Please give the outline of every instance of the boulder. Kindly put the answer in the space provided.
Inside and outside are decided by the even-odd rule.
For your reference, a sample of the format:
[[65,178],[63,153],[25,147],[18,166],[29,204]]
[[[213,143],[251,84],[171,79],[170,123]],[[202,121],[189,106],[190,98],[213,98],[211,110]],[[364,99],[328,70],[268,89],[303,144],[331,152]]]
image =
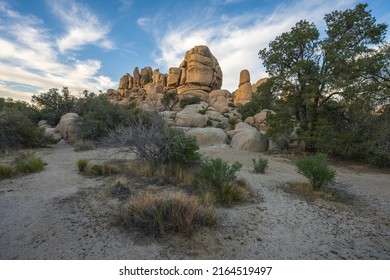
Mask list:
[[207,125],[208,117],[205,115],[198,113],[201,111],[206,109],[207,108],[207,104],[203,103],[199,104],[196,104],[188,105],[181,111],[176,114],[175,123],[176,121],[176,126],[185,127],[204,127]]
[[42,127],[43,125],[47,125],[48,124],[46,120],[40,120],[38,123],[38,127]]
[[228,142],[228,138],[226,134],[222,129],[218,128],[211,127],[207,127],[205,128],[194,128],[186,132],[186,136],[196,137],[195,138],[197,142],[197,144],[201,147],[218,146],[229,143]]
[[182,71],[180,68],[175,67],[171,67],[169,70],[169,73],[167,79],[167,87],[170,88],[175,87],[179,85],[180,78]]
[[208,101],[211,107],[212,105],[218,112],[223,113],[227,113],[230,111],[228,98],[230,97],[230,92],[226,90],[213,90],[209,95],[209,99]]
[[246,69],[245,69],[240,72],[239,86],[240,86],[246,83],[250,83],[250,74],[248,70]]
[[255,84],[252,84],[252,91],[253,93],[257,92],[258,88],[259,87],[269,79],[267,78],[263,78],[259,79]]
[[262,111],[253,116],[254,120],[255,123],[258,124],[262,124],[266,121],[267,115],[268,114],[274,114],[272,115],[277,114],[273,111],[268,109],[263,109]]
[[70,144],[72,144],[76,142],[76,141],[80,139],[80,132],[75,122],[75,120],[79,117],[78,114],[74,113],[67,113],[61,117],[60,121],[56,127],[60,133],[63,138]]
[[247,129],[239,132],[235,134],[232,138],[231,143],[231,147],[235,149],[256,152],[263,152],[267,151],[268,147],[268,142],[266,137],[258,131],[256,130],[251,129]]

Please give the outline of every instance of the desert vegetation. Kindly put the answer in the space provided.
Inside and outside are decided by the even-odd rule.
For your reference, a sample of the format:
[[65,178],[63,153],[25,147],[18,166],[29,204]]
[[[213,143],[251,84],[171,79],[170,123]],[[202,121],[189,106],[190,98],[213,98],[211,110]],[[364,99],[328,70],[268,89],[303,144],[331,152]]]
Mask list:
[[43,170],[45,164],[41,158],[33,153],[24,151],[20,152],[8,156],[4,162],[0,163],[0,179],[8,178],[22,174],[25,174],[39,172]]

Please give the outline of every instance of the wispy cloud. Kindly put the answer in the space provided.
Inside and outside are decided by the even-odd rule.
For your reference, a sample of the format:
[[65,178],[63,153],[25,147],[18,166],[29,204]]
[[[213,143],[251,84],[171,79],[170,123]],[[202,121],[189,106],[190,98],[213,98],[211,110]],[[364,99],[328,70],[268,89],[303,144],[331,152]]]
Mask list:
[[110,30],[110,27],[101,23],[96,15],[85,6],[77,3],[72,0],[64,1],[66,0],[47,1],[52,8],[52,10],[59,18],[63,22],[66,33],[57,40],[58,48],[62,53],[68,50],[77,50],[85,45],[90,44],[100,45],[102,47],[110,49],[113,47],[112,43],[106,38]]
[[239,74],[242,69],[248,69],[251,74],[251,82],[254,83],[266,74],[258,55],[259,50],[268,47],[268,43],[283,32],[288,31],[299,19],[305,19],[319,23],[325,14],[336,9],[344,8],[355,0],[299,0],[286,5],[280,5],[273,12],[266,14],[259,9],[240,15],[218,15],[212,12],[212,8],[208,12],[208,17],[204,17],[200,21],[198,16],[190,17],[172,26],[154,26],[153,29],[159,28],[160,37],[155,38],[160,41],[158,45],[159,51],[155,59],[156,63],[161,67],[166,68],[179,65],[183,58],[186,51],[196,45],[208,45],[211,51],[218,60],[223,72],[223,88],[233,91],[237,88],[239,80]]
[[[0,2],[0,16],[5,20],[0,22],[0,97],[12,97],[30,101],[32,93],[36,93],[40,91],[45,91],[53,87],[69,86],[71,90],[78,92],[86,89],[94,91],[116,86],[116,82],[112,81],[109,77],[99,74],[101,66],[101,62],[93,59],[87,60],[79,60],[60,53],[54,39],[56,34],[51,34],[40,19],[30,15],[24,15],[14,10],[5,2]],[[71,45],[63,44],[62,52]],[[95,18],[91,13],[88,18]]]

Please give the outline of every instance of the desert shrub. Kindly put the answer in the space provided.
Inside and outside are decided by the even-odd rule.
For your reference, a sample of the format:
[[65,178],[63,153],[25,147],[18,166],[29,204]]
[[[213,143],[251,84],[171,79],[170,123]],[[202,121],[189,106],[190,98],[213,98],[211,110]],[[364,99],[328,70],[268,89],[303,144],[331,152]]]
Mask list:
[[41,115],[39,109],[31,104],[24,101],[13,100],[10,98],[4,99],[6,98],[0,98],[0,111],[4,110],[5,109],[10,109],[15,110],[20,112],[29,119],[32,123],[36,124],[40,119],[41,121]]
[[45,164],[44,163],[41,158],[33,154],[34,153],[24,152],[26,153],[21,153],[15,157],[15,158],[13,163],[15,167],[15,170],[19,173],[33,173],[38,172],[43,170]]
[[228,122],[232,129],[233,127],[233,130],[235,126],[238,122],[238,118],[234,117],[229,117]]
[[197,104],[198,104],[202,101],[201,100],[198,96],[189,96],[191,97],[186,97],[181,99],[179,105],[180,103],[180,107],[183,108],[188,105]]
[[165,109],[172,110],[172,108],[175,104],[177,101],[177,93],[175,92],[166,92],[161,99],[161,103],[164,107]]
[[88,160],[83,158],[81,160],[80,158],[77,162],[77,165],[79,172],[84,172],[86,169],[88,165]]
[[3,179],[12,177],[14,173],[14,169],[11,165],[7,164],[0,164],[0,179]]
[[233,163],[231,166],[226,162],[219,158],[214,159],[206,160],[201,164],[201,168],[199,172],[199,176],[208,182],[213,186],[217,187],[221,187],[224,183],[228,182],[228,183],[236,181],[238,176],[237,172],[242,168],[242,164],[238,162]]
[[298,167],[298,172],[307,178],[310,182],[314,190],[319,190],[327,184],[333,183],[335,179],[335,171],[328,166],[327,159],[326,155],[322,154],[318,154],[313,156],[312,156],[301,159],[295,161],[295,165]]
[[76,141],[74,145],[74,151],[82,151],[93,150],[95,149],[95,145],[92,141],[88,140],[78,140],[80,141]]
[[5,108],[0,111],[0,149],[15,148],[30,148],[37,147],[41,146],[45,144],[45,138],[43,130],[42,130],[35,125],[20,111],[13,109]]
[[198,227],[205,225],[210,225],[215,218],[215,213],[212,213],[209,209],[205,211],[202,205],[196,197],[188,195],[182,192],[173,194],[163,195],[159,193],[146,193],[131,197],[121,210],[116,215],[116,224],[120,224],[126,227],[133,225],[141,228],[146,232],[162,235],[168,232],[177,232],[187,234],[192,234]]
[[219,202],[223,205],[226,206],[230,206],[234,203],[238,203],[243,202],[246,200],[247,191],[246,193],[245,189],[236,182],[224,182],[216,191],[216,197],[218,201]]
[[108,190],[108,194],[112,196],[126,196],[131,192],[129,188],[127,187],[128,183],[128,181],[126,177],[122,176],[117,176],[114,181],[109,185]]
[[83,108],[77,123],[82,133],[82,138],[85,140],[98,141],[107,136],[109,132],[118,128],[127,126],[134,118],[134,113],[129,109],[123,106],[111,103],[104,94],[98,96],[86,98],[83,104]]
[[97,176],[110,176],[114,174],[118,174],[122,172],[122,168],[118,165],[114,163],[105,163],[101,164],[88,164],[85,170],[86,175]]
[[238,112],[242,115],[242,119],[244,120],[248,117],[253,116],[258,113],[262,111],[264,109],[273,109],[274,107],[274,102],[273,98],[272,93],[268,92],[258,92],[256,93],[255,93],[251,101],[238,108]]
[[200,156],[197,152],[198,148],[195,139],[185,137],[184,131],[167,128],[161,116],[157,113],[151,113],[146,117],[138,117],[126,127],[118,129],[109,133],[108,137],[102,141],[102,145],[110,147],[119,147],[126,148],[130,151],[138,155],[140,159],[153,163],[170,163],[187,164],[199,160]]
[[267,159],[259,158],[258,160],[254,159],[252,159],[253,164],[254,168],[254,172],[257,173],[264,173],[266,170],[268,166],[268,161]]

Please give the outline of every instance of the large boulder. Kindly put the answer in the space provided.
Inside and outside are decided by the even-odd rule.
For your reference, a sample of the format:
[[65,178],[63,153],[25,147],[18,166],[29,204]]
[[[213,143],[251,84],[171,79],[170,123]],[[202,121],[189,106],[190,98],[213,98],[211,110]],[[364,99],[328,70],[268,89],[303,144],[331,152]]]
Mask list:
[[230,111],[228,98],[230,97],[230,92],[227,90],[213,90],[209,95],[209,99],[208,101],[211,107],[212,105],[218,112],[222,113],[226,113]]
[[222,84],[222,72],[218,62],[216,58],[212,54],[207,46],[195,46],[195,47],[186,52],[183,62],[182,62],[179,67],[181,70],[181,74],[179,86],[177,88],[179,99],[181,95],[187,91],[200,90],[204,91],[207,93],[216,89],[220,89]]
[[206,126],[208,121],[208,117],[207,116],[200,113],[201,112],[207,108],[207,104],[206,103],[202,103],[200,104],[196,104],[188,105],[181,111],[176,114],[175,123],[176,121],[176,126],[183,127],[204,127]]
[[60,121],[56,127],[60,133],[63,138],[70,144],[72,144],[76,142],[76,141],[80,139],[80,132],[78,127],[75,121],[79,116],[75,113],[67,113],[61,117]]
[[240,150],[245,150],[255,152],[264,152],[268,150],[268,141],[266,137],[255,128],[245,123],[242,122],[237,124],[235,130],[231,134],[229,130],[229,132],[232,139],[230,144],[232,148]]
[[186,136],[194,137],[196,139],[197,143],[200,147],[217,146],[223,145],[228,143],[228,138],[226,134],[222,129],[218,128],[211,127],[208,127],[204,128],[194,128],[186,132]]
[[263,78],[259,79],[255,84],[252,84],[252,92],[255,93],[261,85],[267,81],[269,79],[267,78]]

